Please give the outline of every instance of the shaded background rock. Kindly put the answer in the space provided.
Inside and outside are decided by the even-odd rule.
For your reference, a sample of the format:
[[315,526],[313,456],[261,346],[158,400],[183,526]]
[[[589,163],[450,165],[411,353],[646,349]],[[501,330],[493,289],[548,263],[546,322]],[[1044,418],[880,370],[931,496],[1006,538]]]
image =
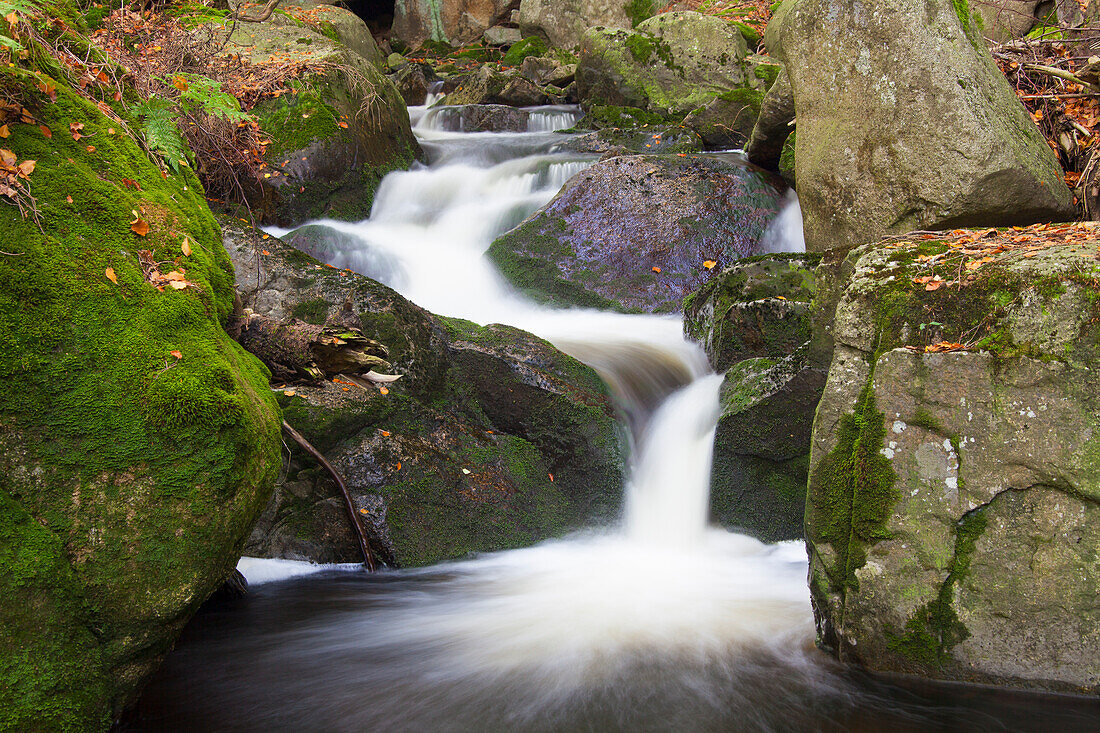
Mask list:
[[507,279],[530,298],[560,306],[575,305],[639,312],[677,312],[683,297],[700,286],[710,275],[703,262],[710,260],[723,264],[754,252],[759,239],[780,205],[781,195],[766,175],[724,156],[632,155],[601,161],[572,178],[551,202],[493,243],[487,252]]
[[[356,327],[386,348],[386,359],[401,378],[387,385],[387,395],[344,379],[313,386],[295,385],[283,399],[287,419],[342,472],[357,506],[385,539],[397,564],[422,565],[475,552],[524,546],[613,516],[620,502],[623,474],[622,433],[605,387],[593,371],[530,334],[506,326],[486,326],[433,316],[386,287],[361,275],[325,266],[285,244],[226,223],[226,242],[237,266],[242,306],[277,322],[305,318],[315,323]],[[288,478],[251,537],[248,553],[319,561],[355,561],[359,550],[329,479],[307,460],[294,459]]]
[[657,12],[663,5],[656,0],[644,0],[640,2],[624,3],[613,0],[520,0],[518,23],[521,31],[525,36],[536,35],[548,41],[551,46],[563,49],[570,49],[577,45],[586,30],[594,26],[602,26],[616,28],[631,28]]
[[514,0],[395,0],[392,33],[412,48],[420,47],[425,41],[437,41],[459,46],[478,40],[489,28],[509,19],[511,12],[519,3]]
[[814,251],[871,241],[888,232],[968,226],[995,226],[1074,218],[1074,211],[1056,159],[992,60],[967,6],[937,0],[921,5],[899,0],[878,0],[871,4],[848,5],[824,0],[800,0],[784,3],[769,23],[765,39],[770,52],[783,61],[792,86],[799,128],[795,150],[795,172],[804,220],[807,249]]

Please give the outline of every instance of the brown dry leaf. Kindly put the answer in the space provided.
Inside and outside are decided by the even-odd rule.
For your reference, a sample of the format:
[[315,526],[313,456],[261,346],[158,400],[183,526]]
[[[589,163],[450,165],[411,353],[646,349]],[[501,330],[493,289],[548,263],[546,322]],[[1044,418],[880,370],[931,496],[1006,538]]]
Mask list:
[[21,177],[28,178],[34,171],[36,164],[36,160],[25,160],[18,165],[18,172]]
[[287,389],[289,390],[284,390],[283,393],[285,396],[292,397],[296,395],[296,391],[292,389]]
[[117,276],[113,268],[108,267],[105,271],[105,276],[112,282],[116,284],[118,283]]
[[16,155],[12,151],[4,149],[0,149],[0,164],[2,164],[10,167],[14,167],[17,159]]
[[52,132],[49,127],[45,125],[41,125],[39,128],[44,137],[48,139],[52,139]]
[[173,289],[180,290],[184,289],[188,287],[188,283],[184,281],[173,280],[168,283]]
[[925,284],[933,280],[933,276],[924,276],[920,277],[914,277],[912,280],[913,283],[918,284]]
[[172,350],[171,352],[170,350],[170,355],[174,357],[178,360],[182,358],[182,354],[180,351],[176,350]]
[[67,195],[66,199],[67,203],[71,204],[73,203],[73,199],[71,195]]
[[190,256],[192,252],[191,247],[189,241],[185,238],[181,246],[181,250],[184,256]]
[[932,280],[925,285],[925,291],[933,291],[937,290],[945,284],[943,280]]
[[150,227],[147,221],[139,217],[131,222],[131,231],[138,235],[143,237],[147,236],[150,230]]
[[93,153],[96,151],[96,147],[93,145],[88,145],[85,150],[89,153]]
[[164,275],[164,279],[171,281],[186,281],[185,273],[182,271],[173,270]]
[[84,123],[70,123],[69,128],[74,141],[79,141],[83,136],[80,131],[84,128]]
[[[267,250],[262,250],[262,254],[266,256],[270,256],[271,254],[271,252]],[[331,267],[332,267],[332,265],[328,265]]]
[[10,137],[10,130],[7,124],[0,126],[0,138],[6,139],[6,138]]
[[929,345],[924,348],[925,353],[936,353],[959,350],[966,348],[964,344],[944,341],[943,341],[930,345]]

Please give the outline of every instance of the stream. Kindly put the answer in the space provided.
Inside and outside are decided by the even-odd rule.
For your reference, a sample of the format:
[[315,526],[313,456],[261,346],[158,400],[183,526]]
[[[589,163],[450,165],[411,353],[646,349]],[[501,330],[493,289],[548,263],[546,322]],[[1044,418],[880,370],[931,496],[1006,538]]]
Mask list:
[[[712,374],[699,347],[683,338],[680,318],[543,308],[516,296],[482,255],[494,238],[549,201],[569,178],[593,163],[598,156],[555,152],[576,111],[559,107],[536,110],[525,133],[472,133],[444,131],[439,111],[413,107],[409,112],[430,164],[411,171],[392,173],[381,183],[370,220],[356,223],[322,221],[357,238],[360,246],[333,253],[328,262],[381,280],[431,312],[485,323],[502,322],[531,331],[593,367],[603,376],[633,431],[633,457],[621,521],[523,549],[494,553],[426,568],[365,574],[357,568],[243,558],[239,567],[251,583],[250,597],[209,608],[196,617],[119,731],[848,731],[1094,730],[1096,711],[1015,694],[978,694],[965,687],[906,692],[841,669],[816,649],[802,542],[766,543],[707,525],[709,475],[721,377]],[[762,242],[767,251],[798,251],[802,240],[797,201],[793,196]]]

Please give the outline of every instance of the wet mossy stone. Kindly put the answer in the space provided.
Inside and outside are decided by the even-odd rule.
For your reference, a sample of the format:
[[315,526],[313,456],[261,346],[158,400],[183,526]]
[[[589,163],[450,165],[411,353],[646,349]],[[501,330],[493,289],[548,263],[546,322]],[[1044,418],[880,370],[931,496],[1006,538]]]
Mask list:
[[[37,221],[6,206],[0,214],[0,293],[0,471],[0,729],[36,731],[105,729],[155,668],[191,615],[232,570],[247,531],[269,496],[279,465],[280,421],[264,368],[226,335],[222,325],[233,305],[233,270],[195,176],[187,167],[164,178],[140,147],[109,118],[58,80],[56,102],[30,105],[36,121],[54,131],[49,139],[30,126],[15,126],[5,144],[20,158],[38,161],[31,180],[37,203]],[[189,288],[162,291],[145,281],[138,250],[151,250],[153,259],[184,271]],[[94,149],[68,135],[70,124],[83,124],[84,136],[94,136]],[[135,210],[151,227],[143,238],[130,229]]]
[[703,141],[694,131],[684,125],[648,125],[638,128],[605,128],[584,134],[571,136],[558,146],[558,151],[583,153],[616,154],[651,154],[696,153],[702,151],[704,146]]
[[780,207],[780,195],[767,176],[731,158],[718,155],[630,155],[603,160],[572,178],[555,198],[518,227],[500,236],[487,251],[508,281],[530,298],[553,305],[609,308],[626,312],[678,312],[683,298],[711,277],[704,263],[711,260],[723,265],[755,252],[759,239]]
[[[292,92],[260,103],[252,112],[273,143],[265,150],[266,176],[248,192],[254,209],[268,222],[286,226],[322,216],[347,220],[368,218],[376,188],[386,173],[407,168],[422,154],[412,132],[404,98],[374,64],[343,45],[277,14],[268,23],[239,25],[226,49],[258,64],[289,52],[302,62],[316,62],[320,71],[310,72],[288,82]],[[309,45],[297,42],[301,37],[309,38]]]
[[[307,317],[316,323],[355,325],[368,337],[385,345],[398,380],[389,384],[387,394],[346,383],[294,388],[293,396],[283,395],[287,419],[342,471],[358,507],[366,510],[399,565],[428,564],[477,552],[515,548],[611,518],[619,509],[623,476],[623,437],[605,386],[591,369],[528,333],[500,325],[485,326],[433,316],[385,286],[360,275],[329,267],[280,241],[226,221],[226,246],[238,267],[242,307],[278,321]],[[305,459],[295,463],[249,541],[248,553],[322,561],[355,561],[358,550],[332,485]]]

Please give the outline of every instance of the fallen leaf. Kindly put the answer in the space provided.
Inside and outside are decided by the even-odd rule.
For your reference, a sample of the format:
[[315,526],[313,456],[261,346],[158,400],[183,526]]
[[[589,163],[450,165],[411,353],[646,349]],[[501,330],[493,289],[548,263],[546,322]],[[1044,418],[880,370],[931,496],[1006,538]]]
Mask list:
[[925,285],[925,291],[934,291],[939,289],[945,282],[941,280],[932,280]]
[[70,123],[69,128],[74,141],[79,141],[83,136],[80,131],[84,128],[84,123]]
[[388,437],[390,436],[390,432],[385,430],[381,430],[380,432],[383,437]]
[[10,167],[14,167],[17,159],[15,154],[12,151],[4,149],[0,149],[0,163]]
[[470,470],[466,468],[462,468],[461,470],[463,474],[468,475],[472,472]]
[[189,84],[185,78],[181,76],[177,76],[172,80],[172,85],[181,92],[189,90]]
[[387,395],[389,392],[388,388],[382,386],[380,387],[379,388],[379,392],[383,395]]
[[113,268],[108,267],[105,271],[105,276],[112,282],[116,284],[118,281],[117,276]]
[[661,268],[655,266],[651,268],[654,273],[658,273],[658,274],[662,272]]
[[183,281],[175,280],[169,282],[169,284],[173,289],[180,290],[184,289],[188,287],[188,283]]
[[348,124],[346,122],[340,121],[338,124],[338,126],[345,129],[348,128]]
[[267,256],[271,255],[271,252],[267,250],[263,250],[261,251],[263,255]]
[[42,125],[38,127],[45,138],[52,139],[52,131],[48,126]]
[[552,473],[548,473],[548,475],[550,482],[554,482],[554,477]]
[[93,145],[88,145],[85,150],[89,153],[93,153],[96,151],[96,147]]
[[189,241],[185,238],[181,246],[182,253],[186,256],[190,256],[192,252]]
[[136,234],[143,237],[147,236],[150,230],[150,227],[147,221],[139,217],[131,222],[131,230]]
[[402,466],[402,464],[401,462],[397,462],[396,466],[396,470],[401,470]]
[[178,350],[173,350],[169,352],[171,356],[175,357],[177,360],[182,359],[182,353]]
[[703,267],[708,270],[713,269],[717,264],[717,262],[712,260],[707,260],[703,262]]
[[34,171],[36,164],[36,160],[25,160],[18,165],[18,169],[19,173],[23,178],[27,178]]
[[10,132],[9,128],[6,124],[1,126],[0,127],[0,138],[6,138],[10,137]]
[[69,194],[66,198],[67,203],[72,204],[73,202],[73,198]]
[[284,393],[284,396],[292,397],[296,395],[296,394],[295,390],[291,389],[289,390],[284,390],[283,395]]
[[365,508],[361,508],[358,513],[365,515],[369,515],[369,510]]

